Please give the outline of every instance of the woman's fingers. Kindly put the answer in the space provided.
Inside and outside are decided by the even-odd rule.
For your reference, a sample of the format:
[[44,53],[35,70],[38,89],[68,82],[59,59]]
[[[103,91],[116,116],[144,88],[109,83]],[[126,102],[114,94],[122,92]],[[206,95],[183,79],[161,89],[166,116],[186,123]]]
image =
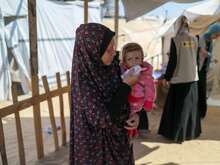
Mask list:
[[134,114],[133,113],[127,121],[126,120],[127,126],[124,127],[129,130],[137,128],[139,124],[139,115],[135,113]]

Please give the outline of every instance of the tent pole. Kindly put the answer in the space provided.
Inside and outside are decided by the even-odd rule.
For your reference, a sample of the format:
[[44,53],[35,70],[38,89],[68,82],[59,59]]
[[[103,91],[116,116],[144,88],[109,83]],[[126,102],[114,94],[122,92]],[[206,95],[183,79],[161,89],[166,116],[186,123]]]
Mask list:
[[88,23],[88,0],[84,0],[84,22],[85,24]]
[[115,0],[115,6],[114,4],[115,8],[114,23],[115,36],[116,44],[116,48],[118,45],[118,34],[119,20],[119,0]]
[[165,62],[166,57],[165,50],[165,44],[164,46],[165,42],[165,38],[164,35],[161,39],[162,49],[161,53],[162,55],[162,64],[166,63]]
[[[30,60],[31,76],[32,96],[33,97],[37,97],[39,94],[39,88],[38,83],[39,85],[38,74],[38,62],[37,43],[37,35],[36,10],[36,0],[28,0],[28,14],[29,30],[30,50]],[[37,153],[38,159],[40,159],[44,156],[44,152],[42,134],[41,118],[40,113],[40,104],[41,103],[37,102],[33,105],[33,108],[34,123],[35,133],[36,143]]]

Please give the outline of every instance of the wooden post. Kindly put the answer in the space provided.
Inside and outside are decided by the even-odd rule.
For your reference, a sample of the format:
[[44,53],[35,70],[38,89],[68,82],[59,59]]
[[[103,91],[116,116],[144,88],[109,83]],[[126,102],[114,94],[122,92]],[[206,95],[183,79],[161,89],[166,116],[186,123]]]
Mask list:
[[161,39],[162,49],[161,53],[162,57],[162,64],[166,63],[165,62],[166,57],[164,56],[166,56],[165,51],[165,44],[164,46],[165,42],[164,44],[165,40],[165,39],[164,35]]
[[160,69],[160,56],[161,55],[157,54],[157,69]]
[[[39,84],[38,75],[38,65],[37,46],[37,33],[36,14],[36,0],[28,0],[28,12],[29,30],[30,50],[30,59],[31,77],[32,93],[32,97],[35,97],[39,95],[39,89],[38,82]],[[38,102],[33,105],[33,111],[34,121],[35,133],[36,143],[37,153],[38,159],[41,159],[44,155],[43,141],[42,134],[41,118],[40,113],[40,103]]]
[[3,165],[8,165],[7,157],[5,145],[4,131],[3,128],[2,118],[0,118],[0,152]]
[[154,57],[151,57],[151,65],[155,66],[154,65]]
[[[47,94],[43,93],[45,94],[41,94],[37,97],[31,97],[18,102],[18,103],[6,106],[7,107],[1,108],[0,109],[0,118],[3,118],[7,116],[15,113],[16,112],[21,111],[28,108],[37,102],[41,102],[46,101],[48,97]],[[70,86],[66,86],[61,88],[63,89],[61,90],[56,89],[52,91],[50,91],[50,96],[53,97],[59,96],[60,93],[66,93],[70,92]]]
[[116,45],[116,49],[118,45],[118,37],[119,33],[118,35],[119,31],[118,29],[119,27],[119,0],[115,0],[115,8],[114,23],[115,37]]
[[[61,123],[62,139],[62,145],[65,146],[66,144],[66,128],[65,123],[64,110],[63,95],[61,92],[59,96],[60,108],[60,117]],[[61,82],[60,73],[56,73],[57,84],[58,86],[58,90],[61,90],[62,88]]]
[[[26,164],[25,157],[25,153],[23,139],[22,130],[20,117],[19,112],[15,112],[15,114],[16,127],[17,135],[18,147],[19,157],[20,163],[21,165],[25,165]],[[17,95],[17,89],[15,84],[12,84],[12,96],[13,104],[17,103],[18,102]]]
[[58,137],[57,132],[57,128],[54,114],[54,110],[52,101],[52,97],[50,95],[50,91],[48,83],[47,78],[48,77],[44,76],[42,78],[45,91],[48,97],[47,99],[49,112],[50,119],[52,130],[54,140],[55,148],[56,152],[59,148]]
[[70,113],[72,108],[71,99],[71,86],[70,73],[68,70],[66,73],[67,82],[67,86],[68,84],[69,90],[68,95],[69,103]]
[[84,22],[85,24],[88,23],[88,0],[84,0]]

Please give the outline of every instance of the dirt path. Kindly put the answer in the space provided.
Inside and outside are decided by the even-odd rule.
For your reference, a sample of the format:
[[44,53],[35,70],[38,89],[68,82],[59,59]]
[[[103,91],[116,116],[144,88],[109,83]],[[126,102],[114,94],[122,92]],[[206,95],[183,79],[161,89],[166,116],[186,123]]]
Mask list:
[[[154,111],[150,116],[151,122],[151,126],[152,132],[144,139],[136,139],[134,142],[134,149],[136,164],[139,165],[220,165],[220,133],[219,129],[220,121],[220,108],[210,108],[206,119],[202,121],[203,127],[203,131],[202,135],[197,140],[187,141],[181,144],[172,144],[171,142],[156,134],[157,129],[161,113],[160,111]],[[53,153],[47,157],[43,160],[38,162],[32,162],[33,165],[47,164],[62,165],[68,165],[68,148],[63,148],[59,152]]]
[[[209,108],[207,117],[202,121],[203,133],[198,139],[191,141],[184,142],[183,144],[172,144],[171,142],[156,134],[161,114],[161,110],[156,110],[149,114],[151,131],[145,139],[135,139],[134,144],[135,159],[137,165],[220,165],[220,125],[220,107],[215,108]],[[41,104],[42,125],[44,142],[44,147],[46,158],[40,161],[37,161],[35,141],[33,122],[33,113],[31,108],[30,108],[21,112],[25,149],[26,159],[28,165],[38,165],[42,164],[49,165],[68,165],[68,148],[63,148],[59,151],[54,153],[54,145],[52,136],[45,131],[50,125],[48,109],[46,102]],[[19,164],[18,158],[16,134],[14,116],[9,116],[3,120],[6,142],[6,148],[8,157],[9,165]],[[65,110],[67,131],[69,128],[69,107],[66,105]],[[55,111],[57,125],[59,125],[59,109]],[[54,99],[55,107],[59,107],[58,103],[58,99]],[[0,107],[4,106],[9,103],[0,104]],[[65,95],[65,100],[69,100],[66,97]],[[62,142],[60,138],[58,142]],[[58,132],[60,136],[60,131],[58,131]]]

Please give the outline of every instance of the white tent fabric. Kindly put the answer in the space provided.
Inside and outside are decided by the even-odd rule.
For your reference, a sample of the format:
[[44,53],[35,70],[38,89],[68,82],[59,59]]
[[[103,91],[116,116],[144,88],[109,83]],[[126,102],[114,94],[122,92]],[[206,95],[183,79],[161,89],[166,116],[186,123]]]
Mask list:
[[[124,0],[121,2],[123,2],[125,9],[125,14],[127,21],[129,21],[136,18],[141,16],[146,13],[156,8],[169,1],[171,0],[140,0],[136,1],[132,0]],[[182,3],[187,3],[200,1],[202,0],[175,0],[175,2]]]
[[[109,0],[105,0],[103,4],[102,5],[102,10],[101,8],[102,12],[102,17],[111,17],[113,18],[115,14],[115,1]],[[123,17],[125,16],[124,11],[124,7],[121,0],[119,0],[119,17]]]
[[220,11],[219,4],[219,0],[208,0],[204,1],[195,6],[191,7],[187,9],[186,8],[186,12],[195,14],[200,15],[215,15],[219,13]]
[[7,99],[9,98],[10,94],[10,89],[11,83],[10,78],[9,65],[7,57],[7,50],[5,42],[4,24],[2,16],[1,9],[0,10],[0,100]]
[[[39,73],[39,77],[46,75],[49,77],[49,83],[51,84],[55,81],[54,76],[56,72],[60,72],[62,74],[71,69],[72,57],[73,50],[75,37],[75,30],[80,24],[84,22],[84,15],[83,17],[84,10],[83,6],[81,2],[68,3],[62,2],[55,2],[44,0],[37,0],[37,19],[38,41],[38,53]],[[10,23],[3,28],[7,29],[5,31],[6,41],[7,47],[11,48],[15,58],[18,63],[22,81],[22,85],[26,91],[28,90],[30,81],[29,54],[29,43],[28,20],[27,16],[15,20]],[[17,15],[23,15],[27,14],[27,7],[24,6],[28,4],[26,0],[0,0],[0,1],[5,3],[4,10],[4,14],[8,16],[15,16],[16,12],[12,11],[18,11],[20,6],[22,9],[22,13]],[[89,22],[101,22],[101,15],[100,4],[96,2],[90,2],[89,5]],[[1,82],[6,79],[2,79]]]
[[184,13],[185,16],[189,19],[190,23],[190,27],[193,33],[195,34],[199,34],[203,32],[208,26],[219,19],[220,19],[220,0],[207,0],[195,6],[188,8]]
[[[164,23],[162,23],[161,27],[158,33],[158,38],[163,36],[165,37],[163,55],[167,54],[169,51],[170,44],[170,40],[176,33],[179,26],[179,19],[181,15],[185,15],[188,19],[190,24],[190,29],[192,33],[196,34],[200,34],[206,30],[208,26],[219,19],[220,19],[220,1],[218,0],[207,0],[201,2],[195,3],[195,5],[188,8],[183,8],[181,12],[179,12],[170,19]],[[208,8],[207,12],[205,9],[208,7]],[[175,5],[175,2],[171,4]],[[164,59],[167,59],[166,55]],[[167,61],[168,60],[163,61],[166,63]],[[165,9],[163,10],[168,10],[166,9]]]
[[27,13],[27,0],[0,0],[0,7],[4,16],[6,17],[9,16],[22,16],[27,15],[28,11]]
[[[175,34],[175,30],[178,29],[178,18],[183,15],[184,15],[188,18],[190,25],[190,30],[195,34],[199,34],[205,30],[206,30],[207,26],[214,22],[220,18],[220,1],[218,0],[205,0],[207,1],[196,2],[198,3],[193,3],[193,5],[187,4],[189,3],[182,5],[185,7],[181,8],[177,8],[177,6],[181,5],[180,3],[176,3],[172,2],[173,3],[166,3],[170,5],[163,5],[157,9],[154,10],[148,14],[147,15],[153,16],[160,14],[164,16],[162,16],[162,21],[168,17],[161,12],[157,12],[160,11],[159,9],[167,11],[171,8],[175,8],[175,10],[171,13],[175,13],[177,14],[173,14],[170,18],[165,21],[165,23],[163,22],[159,34],[159,36],[168,35],[166,34],[173,33],[174,36]],[[207,10],[205,9],[208,8]]]
[[28,35],[28,28],[27,30],[28,25],[25,26],[21,24],[23,20],[24,21],[27,22],[27,19],[21,19],[18,21],[14,21],[6,26],[5,28],[6,30],[6,39],[7,47],[10,48],[17,63],[19,69],[16,71],[18,75],[16,76],[20,77],[21,84],[24,91],[26,94],[30,89],[30,79],[31,81],[30,75],[29,56],[29,45],[24,43],[24,36]]
[[166,22],[168,20],[174,18],[172,17],[177,17],[177,16],[182,14],[184,10],[185,10],[191,7],[201,3],[202,2],[186,3],[180,3],[174,2],[170,1],[172,2],[168,2],[153,10],[142,16],[145,17],[145,16],[152,17],[156,17],[158,20],[158,17],[161,21]]
[[[149,60],[154,66],[155,64],[155,69],[159,66],[159,62],[156,60],[162,60],[155,57],[152,61],[153,56],[159,56],[161,53],[161,39],[159,38],[155,38],[157,35],[158,31],[160,27],[160,23],[158,22],[154,19],[150,20],[146,20],[138,19],[127,22],[125,20],[121,19],[119,21],[119,32],[117,49],[120,51],[125,44],[131,42],[135,42],[139,44],[140,44],[144,51],[145,55],[145,60]],[[114,22],[110,19],[105,19],[103,23],[108,27],[111,29],[114,29]]]

